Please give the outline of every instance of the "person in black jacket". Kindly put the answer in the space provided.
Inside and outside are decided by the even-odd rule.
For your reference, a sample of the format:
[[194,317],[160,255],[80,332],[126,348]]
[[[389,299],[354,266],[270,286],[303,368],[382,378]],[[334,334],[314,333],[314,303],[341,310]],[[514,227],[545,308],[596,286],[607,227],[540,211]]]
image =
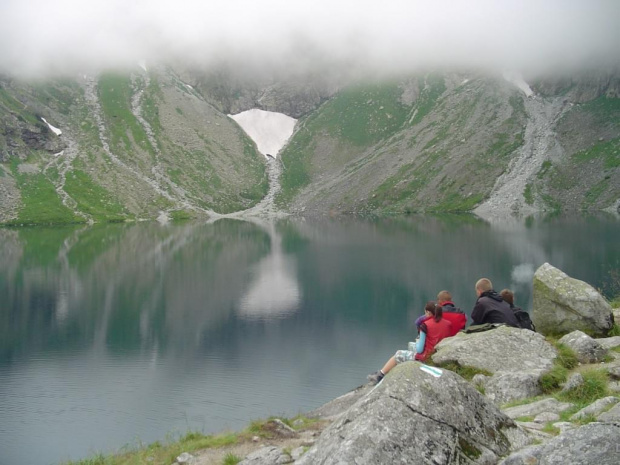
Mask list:
[[472,320],[474,325],[489,323],[503,323],[518,328],[520,326],[510,306],[497,292],[493,290],[493,286],[490,280],[486,278],[481,278],[476,283],[475,288],[478,298],[471,315]]

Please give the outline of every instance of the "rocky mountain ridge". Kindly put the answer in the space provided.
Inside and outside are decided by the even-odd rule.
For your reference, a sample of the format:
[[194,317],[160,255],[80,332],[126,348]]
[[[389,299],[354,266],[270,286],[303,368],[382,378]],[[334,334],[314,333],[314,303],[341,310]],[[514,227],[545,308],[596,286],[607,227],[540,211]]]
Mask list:
[[[247,135],[226,115],[253,108],[280,112],[300,119],[292,138],[281,153],[281,189],[274,199],[280,211],[301,214],[386,214],[433,211],[474,211],[482,217],[539,211],[618,210],[620,201],[620,74],[602,72],[531,81],[532,96],[502,77],[475,73],[429,73],[383,80],[361,81],[342,80],[330,75],[299,76],[280,81],[264,76],[251,78],[224,70],[208,71],[138,67],[130,72],[109,72],[94,76],[27,82],[0,76],[0,222],[14,224],[110,221],[156,218],[181,218],[229,214],[250,209],[266,196],[269,185],[266,162]],[[63,131],[61,137],[53,133],[42,118]]]

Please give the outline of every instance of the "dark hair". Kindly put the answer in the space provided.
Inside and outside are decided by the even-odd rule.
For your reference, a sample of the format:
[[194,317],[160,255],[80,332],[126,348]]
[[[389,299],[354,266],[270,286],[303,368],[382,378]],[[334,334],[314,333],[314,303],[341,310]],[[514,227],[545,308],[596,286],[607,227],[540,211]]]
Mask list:
[[[428,301],[425,306],[425,311],[429,312],[433,315],[435,322],[439,322],[442,318],[443,314],[443,310],[442,306],[438,305],[433,301]],[[423,322],[420,326],[420,330],[426,333],[428,332],[426,325]]]
[[514,303],[514,294],[508,289],[503,289],[500,293],[500,294],[504,301],[505,301],[511,305],[515,304]]

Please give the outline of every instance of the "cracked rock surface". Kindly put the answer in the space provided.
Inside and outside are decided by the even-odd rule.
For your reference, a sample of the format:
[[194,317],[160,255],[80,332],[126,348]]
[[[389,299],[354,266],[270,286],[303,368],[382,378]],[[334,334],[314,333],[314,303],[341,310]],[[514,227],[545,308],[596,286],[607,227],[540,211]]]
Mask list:
[[408,362],[397,366],[377,387],[361,398],[346,412],[325,430],[315,445],[296,463],[301,464],[326,464],[347,463],[366,464],[389,463],[435,463],[439,464],[474,463],[479,464],[496,463],[499,457],[504,456],[528,443],[529,439],[510,418],[505,415],[469,383],[454,373],[444,370],[440,377],[436,377],[422,370],[423,365],[417,362]]

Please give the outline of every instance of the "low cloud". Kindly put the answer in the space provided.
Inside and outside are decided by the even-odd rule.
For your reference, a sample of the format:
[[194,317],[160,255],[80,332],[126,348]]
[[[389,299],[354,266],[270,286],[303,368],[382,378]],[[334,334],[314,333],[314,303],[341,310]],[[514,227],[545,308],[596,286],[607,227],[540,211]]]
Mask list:
[[206,67],[222,63],[232,66],[305,72],[318,66],[331,66],[368,72],[399,72],[442,67],[476,68],[497,70],[512,69],[531,74],[554,70],[592,68],[620,63],[620,2],[613,0],[508,0],[436,1],[392,0],[384,2],[360,0],[299,2],[292,0],[176,0],[95,1],[85,0],[2,0],[0,7],[0,72],[27,75],[81,72],[113,67],[135,66],[140,59],[150,63],[177,62]]

